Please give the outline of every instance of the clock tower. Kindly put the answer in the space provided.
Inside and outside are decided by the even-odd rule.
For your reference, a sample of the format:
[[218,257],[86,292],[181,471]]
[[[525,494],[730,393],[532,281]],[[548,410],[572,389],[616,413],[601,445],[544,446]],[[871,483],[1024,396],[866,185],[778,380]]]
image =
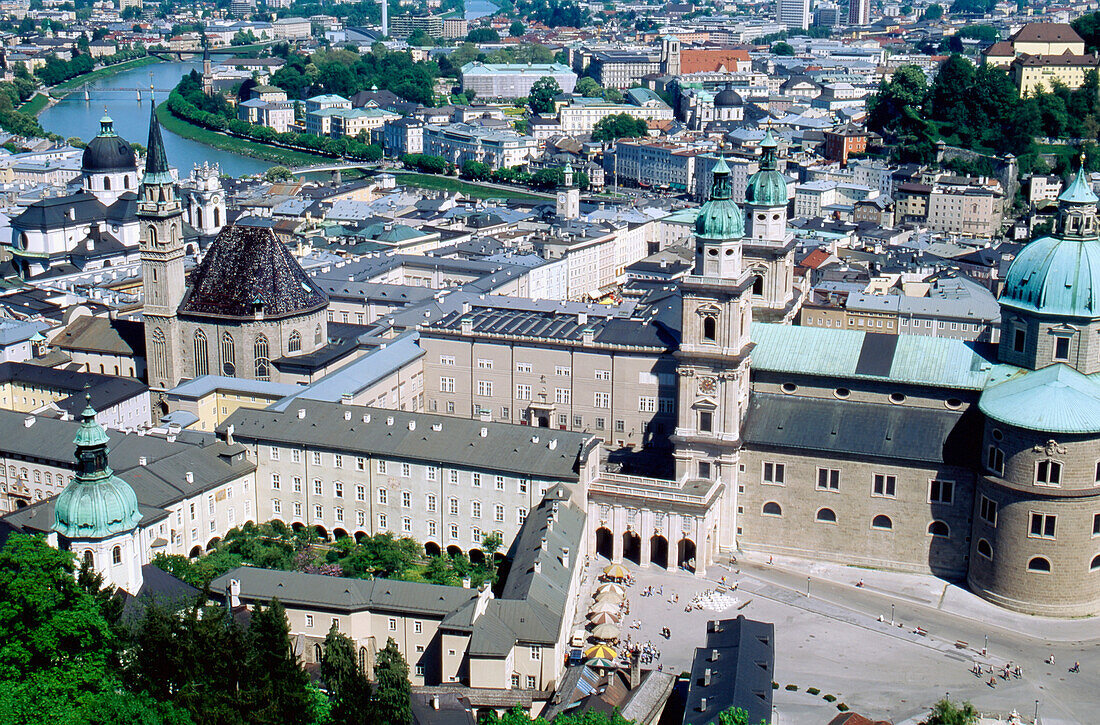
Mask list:
[[579,201],[580,191],[574,185],[574,171],[571,165],[567,163],[563,171],[564,175],[564,188],[557,192],[557,198],[556,211],[558,216],[568,219],[575,219],[579,217]]
[[678,353],[678,420],[674,438],[677,479],[711,479],[726,486],[718,546],[723,549],[734,548],[737,472],[740,455],[742,425],[749,397],[749,371],[752,275],[745,267],[742,257],[745,228],[743,212],[732,199],[730,170],[722,158],[714,167],[711,197],[701,208],[695,224],[695,268],[682,282],[681,344]]

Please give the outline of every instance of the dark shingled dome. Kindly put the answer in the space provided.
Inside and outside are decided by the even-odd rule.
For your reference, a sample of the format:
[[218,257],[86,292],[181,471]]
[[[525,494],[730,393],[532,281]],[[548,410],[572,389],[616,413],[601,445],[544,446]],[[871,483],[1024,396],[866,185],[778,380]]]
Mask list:
[[83,153],[82,160],[82,169],[86,172],[136,171],[136,160],[133,148],[113,131],[113,120],[106,115],[100,120],[101,126],[101,132],[89,142]]
[[191,288],[179,308],[180,315],[189,315],[255,319],[261,316],[265,319],[280,318],[310,313],[325,307],[329,300],[306,274],[284,245],[277,239],[270,228],[232,225],[224,228],[213,242],[201,264],[191,275]]
[[726,88],[720,92],[715,97],[715,106],[724,107],[740,106],[743,102],[741,96],[736,92],[730,88]]

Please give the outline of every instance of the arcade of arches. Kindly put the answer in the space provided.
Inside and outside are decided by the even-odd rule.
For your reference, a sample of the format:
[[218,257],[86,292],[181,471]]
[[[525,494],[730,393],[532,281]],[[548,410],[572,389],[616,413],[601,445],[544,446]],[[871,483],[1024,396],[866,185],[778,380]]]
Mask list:
[[653,565],[672,571],[684,569],[698,576],[705,576],[708,565],[715,563],[718,553],[718,507],[713,506],[693,511],[660,511],[649,508],[633,507],[620,501],[603,503],[598,500],[590,500],[588,513],[589,527],[589,551],[617,563],[631,563],[643,567]]

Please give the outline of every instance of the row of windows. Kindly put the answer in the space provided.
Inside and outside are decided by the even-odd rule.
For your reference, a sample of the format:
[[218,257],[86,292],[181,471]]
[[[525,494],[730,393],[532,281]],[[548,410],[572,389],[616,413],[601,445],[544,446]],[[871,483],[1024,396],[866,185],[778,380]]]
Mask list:
[[[888,395],[889,402],[898,405],[905,403],[908,400],[905,394],[895,392]],[[944,400],[944,406],[952,410],[956,410],[962,407],[962,400],[952,397]],[[846,388],[841,387],[833,390],[834,397],[843,400],[848,399],[851,395],[851,390]],[[794,383],[786,382],[781,385],[782,392],[786,394],[793,394],[798,390],[798,386]]]
[[[950,527],[944,521],[934,520],[927,526],[927,534],[938,537],[950,537]],[[834,510],[826,506],[817,510],[814,520],[819,523],[838,524],[838,519]],[[893,520],[887,515],[877,515],[872,518],[871,527],[882,530],[893,530]],[[782,507],[778,502],[770,501],[763,504],[761,512],[765,516],[783,517]]]
[[[270,380],[270,356],[268,338],[261,333],[253,339],[254,377],[260,380]],[[208,338],[203,330],[195,329],[192,342],[196,376],[209,375],[209,349]],[[221,340],[220,351],[221,373],[232,378],[236,373],[235,346],[233,336],[228,332],[224,332]],[[288,338],[288,353],[300,352],[302,344],[301,336],[298,331],[293,331]],[[164,343],[163,332],[158,327],[153,334],[154,348]],[[322,331],[319,324],[315,329],[315,345],[320,345],[322,341]]]
[[[1046,557],[1038,556],[1032,558],[1028,561],[1027,568],[1028,572],[1043,573],[1052,573],[1052,567],[1050,561]],[[976,549],[978,554],[987,560],[992,561],[994,557],[993,549],[988,540],[984,539],[979,539]],[[1089,567],[1089,572],[1100,572],[1100,555],[1097,555],[1092,558]]]
[[[1054,344],[1052,350],[1052,361],[1057,362],[1069,362],[1070,358],[1070,341],[1073,334],[1063,333],[1064,334],[1055,333]],[[1021,353],[1025,351],[1027,343],[1027,330],[1024,328],[1016,327],[1013,332],[1013,348],[1014,352]]]
[[[425,478],[429,481],[439,480],[441,468],[434,466],[425,466]],[[389,461],[376,459],[375,469],[378,474],[390,475]],[[471,472],[471,484],[480,488],[483,478],[488,479],[491,475],[478,472]],[[412,463],[401,462],[399,470],[402,478],[412,478]],[[505,490],[506,477],[502,475],[493,475],[496,490]],[[344,468],[345,457],[340,454],[333,454],[332,466],[336,468]],[[460,472],[455,469],[448,469],[447,474],[450,483],[459,484]],[[312,465],[323,465],[323,454],[318,451],[311,451]],[[356,457],[355,470],[366,471],[366,458]],[[272,446],[269,451],[271,460],[280,460],[280,448]],[[291,449],[293,463],[301,463],[301,449]],[[518,479],[518,489],[520,493],[527,493],[527,480]],[[272,474],[272,487],[279,489],[279,474]],[[297,487],[295,490],[300,490],[301,477],[293,477]],[[314,479],[315,486],[320,486],[320,479]],[[335,486],[342,487],[342,482],[335,482]],[[322,490],[318,489],[316,493],[320,495]],[[336,496],[343,496],[341,492]]]
[[[897,477],[891,474],[873,473],[871,485],[871,496],[897,498]],[[953,502],[954,481],[931,480],[929,484],[928,502],[949,504]],[[839,491],[841,474],[840,469],[817,468],[816,489],[826,491]],[[762,462],[762,483],[770,485],[786,485],[785,464],[772,462]]]
[[[664,373],[656,374],[645,372],[638,372],[639,384],[648,384],[655,383],[663,385],[675,385],[675,376],[671,373]],[[515,373],[534,373],[534,367],[531,362],[515,362]],[[613,378],[610,370],[596,369],[593,373],[593,379],[599,381],[609,381]],[[439,361],[441,366],[452,367],[456,365],[456,357],[452,355],[441,355]],[[562,377],[571,377],[572,372],[570,367],[564,366],[555,366],[555,376]],[[478,358],[477,363],[477,369],[494,369],[494,361],[490,359]]]
[[[377,513],[377,529],[382,530],[389,530],[389,516],[385,513]],[[407,516],[401,518],[401,533],[412,533],[413,529],[412,518]],[[355,515],[355,525],[363,527],[367,525],[367,512],[356,510]],[[284,514],[281,499],[271,499],[272,513],[280,516]],[[322,505],[313,505],[314,521],[322,521],[326,512]],[[333,512],[334,520],[338,523],[345,522],[345,513],[343,507],[334,507]],[[295,500],[292,504],[293,516],[299,518],[303,516],[303,503]],[[528,513],[525,508],[516,508],[516,525],[522,525]],[[438,535],[436,521],[429,519],[427,523],[427,535],[433,537]],[[504,523],[504,508],[498,505],[494,510],[494,521]],[[482,538],[482,530],[475,526],[471,531],[471,540],[478,544]],[[458,523],[449,525],[451,539],[458,539],[460,535]],[[479,508],[474,518],[480,518],[480,503],[474,502]],[[210,528],[213,530],[213,521]]]
[[[1060,486],[1062,482],[1063,462],[1048,459],[1035,462],[1034,484],[1044,486]],[[1000,477],[1004,477],[1005,467],[1005,455],[1003,450],[996,446],[989,446],[987,451],[986,466],[989,471]],[[1094,485],[1100,485],[1100,461],[1096,461],[1094,473]]]

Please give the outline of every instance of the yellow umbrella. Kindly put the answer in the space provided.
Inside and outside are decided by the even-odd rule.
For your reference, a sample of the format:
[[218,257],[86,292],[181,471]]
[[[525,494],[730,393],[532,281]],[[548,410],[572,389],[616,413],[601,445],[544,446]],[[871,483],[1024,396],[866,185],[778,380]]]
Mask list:
[[603,574],[614,579],[624,579],[628,577],[629,573],[627,569],[620,564],[611,564],[603,569]]
[[616,659],[617,655],[616,651],[608,645],[602,644],[598,644],[585,651],[585,657],[591,659],[605,659],[612,660]]
[[602,640],[613,640],[618,639],[620,632],[619,628],[615,625],[610,623],[596,625],[592,631],[593,636]]
[[625,588],[620,584],[613,582],[604,582],[597,587],[596,592],[598,594],[608,591],[613,591],[621,594],[625,594]]
[[607,590],[596,595],[596,602],[605,602],[620,603],[625,599],[624,595],[618,592],[611,590]]

